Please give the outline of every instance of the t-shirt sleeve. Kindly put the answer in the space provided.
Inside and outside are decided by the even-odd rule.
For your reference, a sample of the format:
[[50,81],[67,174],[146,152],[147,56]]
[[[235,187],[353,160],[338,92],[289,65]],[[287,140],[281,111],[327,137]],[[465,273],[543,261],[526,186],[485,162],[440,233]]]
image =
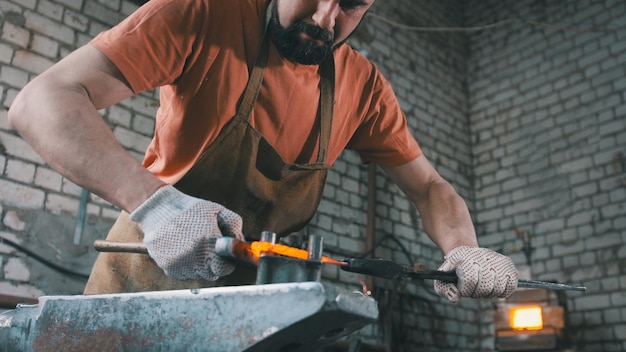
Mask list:
[[204,1],[184,0],[151,0],[137,10],[124,20],[114,27],[97,35],[90,43],[99,50],[113,62],[122,73],[135,93],[172,83],[181,75],[184,69],[185,61],[193,47],[194,42],[204,19],[208,17]]
[[357,151],[364,163],[372,162],[388,166],[398,166],[413,160],[422,155],[420,146],[408,128],[406,117],[400,107],[394,92],[388,81],[378,71],[371,96],[367,96],[367,114],[348,144],[347,148]]

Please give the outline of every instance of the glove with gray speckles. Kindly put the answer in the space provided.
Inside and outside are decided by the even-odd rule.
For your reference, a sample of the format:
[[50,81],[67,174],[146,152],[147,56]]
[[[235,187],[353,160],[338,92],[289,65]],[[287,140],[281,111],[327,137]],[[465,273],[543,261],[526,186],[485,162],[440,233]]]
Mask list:
[[229,274],[235,269],[234,264],[215,254],[215,242],[217,238],[224,236],[231,236],[243,241],[244,237],[242,233],[242,220],[239,215],[219,204],[190,196],[179,191],[172,186],[168,185],[159,189],[134,211],[130,215],[130,219],[138,223],[144,232],[144,240],[150,256],[167,275],[177,279],[203,279],[212,281]]
[[518,275],[517,269],[509,257],[486,248],[460,246],[449,252],[439,270],[446,271],[456,271],[458,279],[457,284],[447,283],[437,280],[433,281],[436,293],[454,303],[458,303],[461,297],[484,298],[504,298],[509,296],[517,289]]

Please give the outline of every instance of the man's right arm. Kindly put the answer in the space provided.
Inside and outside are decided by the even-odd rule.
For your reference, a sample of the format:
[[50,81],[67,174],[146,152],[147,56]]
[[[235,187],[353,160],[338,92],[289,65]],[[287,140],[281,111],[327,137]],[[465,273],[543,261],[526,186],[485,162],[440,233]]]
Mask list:
[[[13,126],[54,169],[75,183],[97,194],[104,199],[130,213],[131,220],[136,221],[144,231],[144,239],[150,255],[167,274],[178,279],[198,279],[214,280],[220,276],[228,275],[234,269],[233,265],[214,254],[215,238],[227,235],[243,240],[242,221],[238,215],[218,204],[186,195],[171,186],[161,187],[163,182],[151,174],[118,143],[110,129],[97,111],[132,96],[133,92],[117,68],[96,48],[88,45],[77,50],[26,85],[16,98],[9,111],[9,120]],[[178,225],[193,222],[191,230]]]
[[103,120],[98,111],[130,97],[134,94],[117,68],[97,48],[87,45],[76,50],[27,84],[14,100],[8,114],[9,121],[18,132],[43,158],[53,168],[73,182],[89,190],[122,209],[131,213],[164,183],[149,172],[117,142],[109,127]]

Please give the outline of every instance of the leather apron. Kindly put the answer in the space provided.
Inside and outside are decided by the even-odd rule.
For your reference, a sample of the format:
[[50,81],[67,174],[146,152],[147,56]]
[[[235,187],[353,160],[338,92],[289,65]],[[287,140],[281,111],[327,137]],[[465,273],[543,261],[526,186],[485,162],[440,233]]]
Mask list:
[[[248,121],[259,93],[270,46],[265,34],[255,64],[239,105],[237,113],[220,132],[217,138],[201,155],[199,159],[180,181],[173,185],[186,194],[219,203],[241,215],[243,219],[243,232],[248,240],[258,240],[262,230],[269,230],[283,236],[303,228],[314,215],[321,199],[329,165],[325,163],[331,130],[334,93],[334,62],[332,56],[320,65],[320,108],[318,113],[320,132],[318,156],[316,162],[307,164],[297,164],[285,163],[280,155]],[[136,292],[251,284],[255,283],[256,267],[243,264],[238,265],[234,273],[214,281],[198,280],[178,280],[167,276],[148,255],[127,253],[100,253],[95,263],[84,293],[89,294],[126,292]],[[138,225],[130,220],[128,213],[122,212],[107,236],[108,241],[143,242],[143,234]]]

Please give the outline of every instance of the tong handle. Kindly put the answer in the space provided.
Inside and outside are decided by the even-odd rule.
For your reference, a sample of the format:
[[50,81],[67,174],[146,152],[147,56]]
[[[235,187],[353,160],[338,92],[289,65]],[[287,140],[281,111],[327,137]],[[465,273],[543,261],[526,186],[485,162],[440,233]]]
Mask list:
[[[426,269],[421,268],[417,269],[402,265],[387,259],[368,259],[350,258],[343,261],[348,264],[340,268],[343,270],[368,275],[385,278],[394,279],[405,277],[415,280],[433,279],[449,283],[457,283],[458,277],[454,271],[445,271]],[[587,287],[542,281],[520,279],[518,282],[518,288],[535,288],[555,290],[562,290],[585,291]]]

